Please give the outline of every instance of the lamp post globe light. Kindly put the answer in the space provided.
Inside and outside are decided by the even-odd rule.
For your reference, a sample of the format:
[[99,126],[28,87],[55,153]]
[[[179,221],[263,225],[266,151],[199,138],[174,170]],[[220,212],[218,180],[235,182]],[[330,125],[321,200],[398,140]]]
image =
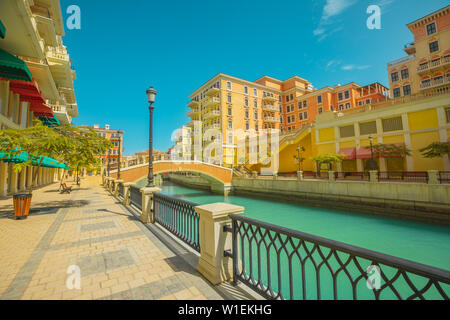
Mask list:
[[373,137],[371,136],[369,136],[370,145],[371,157],[368,161],[366,165],[366,170],[378,170],[378,165],[376,161],[374,160],[373,143]]
[[146,187],[154,187],[153,165],[153,109],[154,111],[153,103],[155,102],[157,91],[152,87],[151,87],[146,91],[147,95],[149,104],[150,119],[149,126],[149,167],[148,178],[147,176],[148,183]]

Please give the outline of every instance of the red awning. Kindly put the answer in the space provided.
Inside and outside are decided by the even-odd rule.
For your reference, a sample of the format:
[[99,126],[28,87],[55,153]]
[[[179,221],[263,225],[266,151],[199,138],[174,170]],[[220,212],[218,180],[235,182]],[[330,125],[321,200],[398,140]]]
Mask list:
[[343,148],[339,150],[339,154],[345,154],[347,157],[343,160],[352,160],[356,159],[356,148]]
[[54,115],[54,114],[51,108],[48,107],[41,103],[31,103],[30,106],[30,110],[32,110],[35,116],[38,117],[53,117]]
[[[371,157],[371,151],[369,147],[369,149],[364,146],[361,146],[358,150],[356,156],[357,159],[370,159]],[[376,157],[376,154],[374,154],[374,157]]]
[[24,101],[32,103],[38,103],[42,104],[46,102],[40,90],[36,81],[30,81],[32,82],[26,81],[16,80],[10,79],[10,90],[15,93],[20,95],[20,101]]

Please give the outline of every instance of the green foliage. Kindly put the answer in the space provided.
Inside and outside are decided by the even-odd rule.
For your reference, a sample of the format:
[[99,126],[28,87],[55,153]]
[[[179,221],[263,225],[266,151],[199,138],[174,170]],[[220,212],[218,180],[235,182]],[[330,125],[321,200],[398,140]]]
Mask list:
[[[404,144],[399,146],[398,146],[394,144],[384,144],[380,143],[372,146],[373,150],[374,156],[383,157],[397,157],[402,156],[400,157],[410,156],[411,154],[411,150],[407,148]],[[370,150],[370,146],[366,146],[365,148],[369,150]]]
[[440,158],[446,155],[450,155],[450,142],[434,142],[432,143],[426,147],[419,150],[425,158]]
[[322,154],[320,155],[315,157],[312,159],[320,164],[332,164],[341,162],[345,159],[347,155],[343,154]]

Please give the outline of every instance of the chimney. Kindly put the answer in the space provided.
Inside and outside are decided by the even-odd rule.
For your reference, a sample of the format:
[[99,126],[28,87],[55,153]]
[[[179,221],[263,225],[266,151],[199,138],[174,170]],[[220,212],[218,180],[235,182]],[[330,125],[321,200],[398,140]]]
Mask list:
[[106,130],[109,130],[110,129],[110,125],[108,124],[106,124],[105,127]]

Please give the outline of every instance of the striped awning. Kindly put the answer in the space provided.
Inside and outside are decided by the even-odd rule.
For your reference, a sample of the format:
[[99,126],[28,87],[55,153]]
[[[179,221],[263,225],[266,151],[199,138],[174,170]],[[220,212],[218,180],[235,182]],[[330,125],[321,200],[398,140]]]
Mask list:
[[5,51],[0,48],[0,77],[8,79],[13,79],[27,81],[32,81],[32,75],[28,67],[24,61]]
[[0,38],[4,39],[6,34],[6,29],[4,25],[0,19]]

